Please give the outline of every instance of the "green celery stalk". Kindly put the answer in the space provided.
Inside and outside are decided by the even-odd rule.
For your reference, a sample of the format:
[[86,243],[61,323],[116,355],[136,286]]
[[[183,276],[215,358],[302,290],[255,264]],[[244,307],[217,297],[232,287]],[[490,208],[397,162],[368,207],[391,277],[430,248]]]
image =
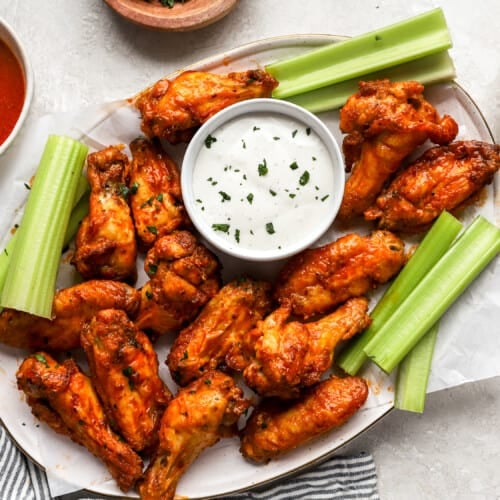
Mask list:
[[435,344],[439,328],[439,324],[435,323],[431,328],[418,342],[415,346],[402,361],[398,368],[398,372],[396,381],[395,398],[394,406],[398,409],[420,413],[424,412],[428,381],[430,373]]
[[72,210],[70,218],[68,222],[67,228],[63,242],[63,247],[66,247],[73,239],[76,235],[81,222],[88,212],[89,208],[89,198],[86,193],[78,202]]
[[466,288],[500,251],[500,230],[483,217],[479,215],[474,221],[419,283],[365,347],[365,353],[385,372],[390,373],[412,349],[418,341],[441,317]]
[[427,12],[374,31],[323,47],[289,59],[267,65],[265,69],[279,81],[279,86],[272,92],[275,98],[284,98],[314,90],[329,85],[358,77],[449,49],[453,45],[443,12],[439,7]]
[[76,191],[88,149],[84,144],[65,136],[50,135],[44,149],[17,233],[17,238],[10,257],[10,263],[0,301],[0,306],[23,311],[46,318],[51,317],[55,284],[64,238]]
[[371,313],[372,323],[362,334],[355,337],[338,356],[337,363],[343,370],[351,375],[355,375],[361,368],[367,359],[364,348],[385,324],[416,286],[446,252],[462,228],[462,224],[448,212],[443,211],[425,236],[409,260],[384,294]]
[[[430,85],[453,80],[456,76],[455,68],[452,60],[447,51],[443,51],[425,57],[383,70],[363,75],[363,80],[367,81],[385,78],[395,81],[417,81],[425,85]],[[305,108],[314,113],[318,113],[339,108],[344,105],[348,98],[358,90],[359,77],[300,94],[288,97],[285,99]]]
[[[89,184],[87,178],[83,176],[80,176],[73,203],[73,209],[64,241],[64,246],[66,246],[69,242],[75,236],[76,232],[71,236],[70,228],[72,219],[79,217],[76,209],[80,203],[80,202],[89,191]],[[0,254],[0,297],[4,286],[11,258],[12,253],[17,239],[18,231],[12,233],[12,237],[7,244],[4,250]],[[83,208],[79,208],[79,212],[81,212]]]

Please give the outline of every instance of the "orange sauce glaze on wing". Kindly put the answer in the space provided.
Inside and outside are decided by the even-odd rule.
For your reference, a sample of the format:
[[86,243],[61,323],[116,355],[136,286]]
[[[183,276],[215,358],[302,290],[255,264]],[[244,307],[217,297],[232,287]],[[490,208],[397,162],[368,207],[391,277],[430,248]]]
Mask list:
[[25,84],[22,69],[17,59],[8,46],[0,39],[0,145],[5,141],[14,127],[21,113],[25,94]]

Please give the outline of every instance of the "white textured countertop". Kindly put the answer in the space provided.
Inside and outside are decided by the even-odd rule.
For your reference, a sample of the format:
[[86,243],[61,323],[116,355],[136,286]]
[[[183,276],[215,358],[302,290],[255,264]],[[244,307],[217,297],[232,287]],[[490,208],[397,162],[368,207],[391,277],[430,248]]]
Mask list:
[[[42,2],[33,0],[13,1],[1,0],[0,15],[14,27],[25,44],[35,72],[35,94],[29,121],[49,112],[73,110],[93,104],[129,96],[168,73],[212,54],[262,38],[297,33],[325,33],[343,35],[354,35],[378,28],[438,6],[443,7],[454,42],[451,52],[457,68],[458,80],[480,107],[496,139],[500,142],[500,3],[496,0],[445,0],[438,2],[427,0],[404,2],[393,0],[242,0],[228,17],[202,30],[184,33],[172,33],[152,31],[131,24],[116,15],[100,0],[50,0]],[[394,411],[343,450],[345,454],[363,450],[374,454],[379,474],[379,491],[382,499],[500,499],[500,379],[496,378],[432,394],[423,416]]]

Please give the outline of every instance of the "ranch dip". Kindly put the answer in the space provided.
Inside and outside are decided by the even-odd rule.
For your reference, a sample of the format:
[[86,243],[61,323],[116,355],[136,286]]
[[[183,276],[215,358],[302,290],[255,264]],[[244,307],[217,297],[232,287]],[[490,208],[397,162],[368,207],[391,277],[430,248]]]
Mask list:
[[227,122],[205,137],[204,143],[197,157],[193,173],[193,193],[196,206],[205,221],[216,235],[242,248],[261,251],[285,249],[301,238],[304,233],[313,232],[315,226],[333,210],[334,173],[330,154],[318,135],[304,123],[284,115],[254,112]]

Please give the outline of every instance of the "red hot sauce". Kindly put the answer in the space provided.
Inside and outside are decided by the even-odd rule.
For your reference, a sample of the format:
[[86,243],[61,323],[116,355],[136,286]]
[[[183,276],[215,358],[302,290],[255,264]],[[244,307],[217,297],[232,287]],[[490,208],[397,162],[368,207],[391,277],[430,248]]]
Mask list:
[[4,41],[0,40],[0,145],[5,141],[14,127],[21,113],[25,95],[25,83],[22,69],[20,64],[16,57]]

